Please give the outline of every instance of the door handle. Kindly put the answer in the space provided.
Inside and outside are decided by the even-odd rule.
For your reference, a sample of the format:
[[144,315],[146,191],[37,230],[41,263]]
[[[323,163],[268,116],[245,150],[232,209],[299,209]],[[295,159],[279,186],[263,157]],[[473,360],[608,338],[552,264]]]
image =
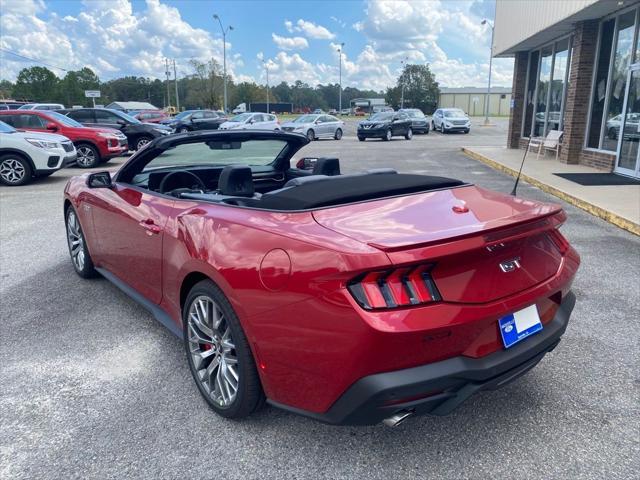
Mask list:
[[139,225],[146,230],[149,235],[155,234],[159,234],[161,232],[161,228],[157,225],[156,225],[152,219],[146,219],[139,222]]

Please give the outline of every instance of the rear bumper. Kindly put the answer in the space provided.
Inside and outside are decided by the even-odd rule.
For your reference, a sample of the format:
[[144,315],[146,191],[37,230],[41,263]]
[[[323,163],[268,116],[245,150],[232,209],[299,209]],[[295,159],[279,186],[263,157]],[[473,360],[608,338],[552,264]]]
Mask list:
[[270,401],[272,405],[328,423],[360,425],[375,424],[400,411],[409,410],[416,414],[446,415],[477,391],[497,389],[517,378],[536,366],[545,355],[556,347],[565,331],[576,300],[573,293],[569,292],[562,301],[554,318],[544,326],[542,331],[507,350],[502,350],[481,358],[472,358],[460,356],[418,367],[367,376],[354,383],[332,406],[327,412],[319,414],[286,406]]

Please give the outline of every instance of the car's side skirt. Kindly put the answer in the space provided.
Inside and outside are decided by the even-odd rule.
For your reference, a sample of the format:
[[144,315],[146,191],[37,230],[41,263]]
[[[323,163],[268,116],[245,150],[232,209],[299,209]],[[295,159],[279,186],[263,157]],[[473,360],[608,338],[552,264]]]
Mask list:
[[146,309],[162,324],[170,331],[179,338],[183,340],[183,332],[173,321],[166,311],[156,304],[150,301],[134,289],[106,269],[95,267],[98,272],[122,291]]

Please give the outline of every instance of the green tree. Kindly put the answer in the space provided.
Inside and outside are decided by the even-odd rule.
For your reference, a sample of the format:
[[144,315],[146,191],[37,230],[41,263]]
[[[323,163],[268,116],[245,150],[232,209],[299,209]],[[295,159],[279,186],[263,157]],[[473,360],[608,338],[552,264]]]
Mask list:
[[29,68],[22,69],[18,74],[13,92],[15,99],[37,102],[45,102],[57,100],[58,86],[60,81],[53,72],[45,67],[34,66]]
[[96,74],[90,69],[85,67],[77,71],[69,71],[60,82],[58,88],[59,92],[57,96],[66,106],[70,107],[76,105],[91,106],[91,99],[86,98],[84,94],[85,90],[100,90],[100,81]]
[[14,87],[13,83],[7,80],[0,80],[0,98],[3,99],[11,99],[13,94]]
[[428,65],[405,65],[403,71],[398,79],[396,86],[387,89],[385,96],[387,103],[395,108],[401,108],[402,90],[404,86],[404,101],[403,106],[406,108],[417,108],[421,110],[426,114],[431,114],[436,109],[439,92],[439,87],[434,75],[430,70]]
[[[183,103],[190,108],[221,108],[223,101],[223,80],[222,69],[219,63],[212,59],[205,63],[193,59],[189,62],[193,70],[193,74],[182,80],[182,84],[185,86],[183,96]],[[227,85],[229,90],[231,83],[228,78]]]

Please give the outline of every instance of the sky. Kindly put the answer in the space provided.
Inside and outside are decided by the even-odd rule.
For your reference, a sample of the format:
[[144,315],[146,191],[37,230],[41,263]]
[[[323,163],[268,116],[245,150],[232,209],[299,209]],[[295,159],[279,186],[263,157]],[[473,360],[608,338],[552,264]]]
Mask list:
[[[344,43],[342,59],[342,85],[378,90],[394,85],[404,62],[429,65],[442,87],[486,86],[488,76],[491,27],[480,23],[485,19],[493,20],[496,0],[273,0],[0,0],[0,78],[14,81],[21,68],[44,63],[61,78],[67,70],[76,70],[88,65],[103,81],[126,75],[164,78],[164,58],[176,59],[178,77],[192,73],[189,59],[204,61],[213,58],[222,64],[223,42],[219,24],[212,16],[218,14],[225,28],[232,27],[226,38],[227,70],[236,81],[254,81],[264,85],[268,68],[270,85],[301,80],[312,85],[338,82],[340,53],[336,50]],[[513,59],[493,59],[492,86],[511,86]],[[30,62],[13,53],[37,60]]]

